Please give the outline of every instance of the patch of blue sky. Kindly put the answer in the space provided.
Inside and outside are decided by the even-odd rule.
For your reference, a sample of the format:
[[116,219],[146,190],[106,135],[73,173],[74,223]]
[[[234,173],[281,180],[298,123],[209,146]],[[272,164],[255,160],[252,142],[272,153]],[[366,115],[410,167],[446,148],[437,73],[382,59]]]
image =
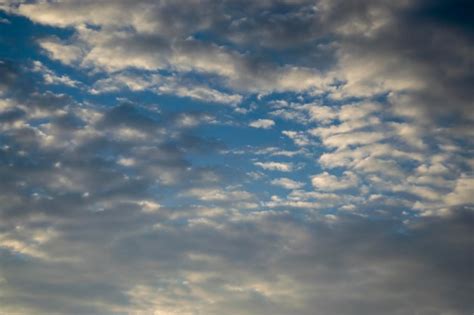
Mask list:
[[0,11],[0,18],[7,19],[11,23],[0,23],[0,57],[2,58],[14,60],[34,60],[41,59],[45,60],[44,56],[38,49],[36,38],[54,36],[64,40],[74,34],[74,30],[70,28],[58,28],[34,23],[28,19],[20,16],[12,15],[8,14],[3,11]]

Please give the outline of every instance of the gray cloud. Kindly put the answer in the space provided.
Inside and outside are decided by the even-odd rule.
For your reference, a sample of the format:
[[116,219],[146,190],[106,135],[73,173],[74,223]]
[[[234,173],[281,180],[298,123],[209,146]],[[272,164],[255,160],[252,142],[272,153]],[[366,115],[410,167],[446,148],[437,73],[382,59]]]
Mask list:
[[[69,1],[57,2],[13,1],[0,5],[4,12],[29,18],[34,22],[72,31],[69,38],[50,36],[36,39],[39,48],[52,60],[61,62],[90,80],[90,88],[81,85],[82,97],[54,92],[42,83],[66,84],[46,68],[33,67],[27,62],[0,61],[0,313],[12,314],[267,314],[368,315],[383,314],[462,315],[474,312],[472,277],[473,180],[472,135],[472,5],[466,1],[294,1],[264,1],[162,1]],[[256,104],[248,105],[259,115],[246,120],[261,133],[278,132],[281,141],[267,148],[249,146],[241,152],[218,139],[201,136],[199,126],[219,123],[220,110],[168,111],[170,107],[126,101],[98,104],[96,95],[124,91],[174,95],[212,103],[236,104],[256,94]],[[271,92],[287,92],[289,100],[280,100]],[[292,152],[281,139],[300,149]],[[39,72],[45,82],[36,81]]]
[[[9,284],[4,300],[7,306],[18,304],[34,308],[37,313],[79,314],[86,311],[93,314],[127,314],[134,311],[203,312],[216,315],[224,310],[237,314],[265,314],[271,311],[277,313],[320,314],[378,314],[382,308],[386,314],[424,313],[429,314],[465,314],[471,312],[470,293],[472,289],[467,277],[471,271],[472,259],[465,255],[465,250],[473,245],[469,233],[472,226],[472,213],[462,211],[447,219],[433,219],[410,226],[401,231],[398,222],[387,220],[372,222],[362,218],[346,217],[331,225],[317,219],[304,225],[283,213],[252,213],[243,216],[190,220],[184,225],[177,225],[171,221],[154,226],[151,221],[125,210],[117,209],[111,212],[84,215],[54,226],[61,237],[51,239],[44,248],[59,258],[63,255],[81,260],[46,263],[29,259],[20,263],[9,263],[3,259],[4,280]],[[10,256],[12,262],[21,258]],[[17,272],[26,268],[27,273]]]

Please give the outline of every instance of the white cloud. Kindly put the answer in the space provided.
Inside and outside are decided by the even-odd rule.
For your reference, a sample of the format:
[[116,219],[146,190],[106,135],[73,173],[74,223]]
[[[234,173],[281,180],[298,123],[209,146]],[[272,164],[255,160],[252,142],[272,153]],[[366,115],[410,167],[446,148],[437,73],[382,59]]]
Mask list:
[[[63,27],[73,27],[78,33],[68,44],[56,40],[43,40],[42,46],[54,58],[67,64],[78,62],[84,67],[93,67],[110,72],[120,71],[131,67],[147,70],[171,70],[183,73],[195,72],[221,76],[225,84],[230,87],[251,92],[292,91],[322,91],[333,81],[314,68],[291,65],[278,66],[265,62],[256,63],[246,55],[226,47],[193,39],[193,28],[200,24],[204,27],[209,22],[194,15],[197,20],[192,23],[186,20],[176,23],[164,23],[166,16],[160,5],[144,4],[132,6],[126,3],[106,2],[99,7],[93,3],[84,4],[79,6],[73,3],[65,3],[58,6],[42,3],[21,4],[16,11],[36,22]],[[202,6],[195,3],[189,5],[189,9],[202,10]],[[88,24],[102,27],[97,29],[84,27]],[[188,93],[201,95],[204,91],[193,91]],[[147,10],[152,13],[143,14]],[[149,35],[156,34],[155,38]]]
[[354,173],[347,171],[341,176],[336,176],[325,172],[312,176],[311,179],[312,184],[315,189],[325,191],[331,191],[344,190],[356,187],[358,183],[357,177]]
[[204,201],[245,201],[249,200],[253,198],[252,194],[246,191],[238,190],[226,190],[218,188],[194,188],[185,193],[187,195],[192,196]]
[[464,174],[457,179],[455,187],[453,191],[444,197],[446,203],[451,206],[467,204],[474,204],[474,176],[468,176]]
[[152,200],[143,200],[138,202],[139,206],[141,207],[143,212],[148,213],[154,213],[158,211],[161,207],[162,206],[158,203]]
[[48,53],[51,58],[58,60],[65,64],[70,64],[81,61],[81,58],[83,58],[84,53],[81,47],[74,44],[66,44],[61,42],[56,38],[45,38],[47,39],[42,39],[38,42],[41,48],[43,48]]
[[135,165],[137,161],[133,158],[128,158],[122,157],[118,159],[117,163],[123,166],[133,166]]
[[304,186],[304,183],[292,180],[293,179],[285,178],[276,178],[278,179],[273,179],[271,182],[272,185],[279,186],[288,189],[292,190],[294,189],[298,189]]
[[39,61],[34,61],[33,66],[34,64],[34,68],[33,70],[42,74],[44,79],[45,83],[50,84],[60,85],[64,85],[72,87],[78,87],[81,83],[77,81],[70,78],[69,76],[65,75],[58,75],[50,69],[45,66]]
[[345,148],[349,146],[370,144],[375,143],[382,140],[386,137],[384,134],[375,132],[351,132],[349,133],[345,133],[333,135],[322,139],[323,142],[326,146],[341,149]]
[[281,133],[291,139],[297,146],[299,146],[303,147],[311,144],[311,143],[307,135],[303,132],[301,131],[297,131],[285,130]]
[[178,77],[172,76],[161,76],[156,74],[150,75],[139,75],[122,72],[97,81],[91,91],[92,94],[97,94],[121,91],[124,88],[134,91],[143,91],[147,90],[159,94],[169,94],[193,99],[205,102],[235,105],[239,104],[242,100],[242,96],[238,94],[233,94],[225,93],[198,83],[192,82],[185,82]]
[[292,163],[274,162],[256,162],[255,165],[260,167],[266,170],[279,171],[285,172],[289,172],[293,170],[294,168],[293,164]]
[[307,112],[312,120],[324,123],[329,123],[333,120],[338,117],[337,111],[333,108],[328,106],[320,106],[316,104],[306,104],[304,107]]
[[161,93],[166,94],[175,94],[182,97],[187,97],[206,102],[216,103],[231,104],[236,104],[240,103],[242,99],[242,95],[232,94],[227,94],[214,89],[209,88],[204,86],[184,86],[168,85],[164,84],[156,89]]
[[248,125],[251,127],[255,128],[268,129],[272,128],[275,124],[276,123],[272,120],[268,119],[259,119],[254,121],[253,121]]

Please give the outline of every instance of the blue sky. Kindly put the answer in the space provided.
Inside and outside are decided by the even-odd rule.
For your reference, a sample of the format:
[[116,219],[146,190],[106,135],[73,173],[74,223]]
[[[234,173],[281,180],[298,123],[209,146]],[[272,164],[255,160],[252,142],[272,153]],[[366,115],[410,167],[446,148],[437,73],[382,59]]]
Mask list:
[[357,1],[131,1],[6,1],[0,2],[0,314],[153,314],[160,315],[267,314],[326,315],[417,314],[460,315],[472,313],[474,174],[472,69],[473,33],[469,1]]

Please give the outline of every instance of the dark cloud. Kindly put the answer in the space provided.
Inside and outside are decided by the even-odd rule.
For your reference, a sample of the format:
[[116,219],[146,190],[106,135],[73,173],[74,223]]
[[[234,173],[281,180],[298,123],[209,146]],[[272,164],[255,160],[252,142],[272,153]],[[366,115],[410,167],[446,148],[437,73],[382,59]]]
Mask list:
[[10,62],[5,61],[1,61],[0,63],[1,71],[2,74],[0,78],[1,88],[2,86],[2,91],[8,89],[10,85],[11,85],[16,81],[18,74],[16,67]]
[[[473,306],[470,300],[473,289],[469,280],[472,275],[472,256],[466,256],[466,250],[474,245],[470,236],[473,224],[472,213],[462,211],[449,218],[428,220],[401,231],[398,222],[385,220],[376,221],[348,216],[334,226],[319,221],[303,225],[286,215],[263,216],[251,215],[233,223],[226,222],[223,229],[213,224],[178,224],[171,221],[155,229],[137,216],[120,210],[116,213],[90,214],[62,224],[56,223],[61,235],[47,246],[51,254],[64,255],[76,251],[80,252],[81,263],[68,262],[44,263],[26,261],[22,263],[8,264],[3,258],[3,269],[11,290],[19,290],[24,298],[13,298],[6,303],[32,305],[38,312],[79,313],[86,310],[93,314],[114,313],[107,310],[128,306],[132,301],[123,292],[137,284],[161,288],[156,299],[172,298],[171,310],[188,304],[201,312],[216,314],[224,310],[238,314],[265,314],[270,311],[280,314],[294,313],[303,314],[361,314],[415,314],[469,314]],[[197,290],[206,292],[207,297],[220,300],[215,304],[208,304],[196,298]],[[195,280],[192,275],[201,275],[203,280]],[[16,270],[28,269],[26,274]],[[15,292],[8,291],[6,298]],[[133,227],[141,227],[131,233]]]
[[[474,48],[469,21],[470,4],[466,1],[411,1],[398,4],[379,2],[364,1],[362,5],[348,2],[332,4],[328,20],[338,21],[349,28],[352,23],[366,24],[369,29],[380,23],[368,36],[366,32],[350,32],[341,37],[342,51],[357,56],[372,56],[376,60],[380,60],[380,69],[373,81],[389,79],[400,75],[405,80],[418,80],[422,86],[408,86],[402,90],[391,90],[410,96],[410,106],[420,107],[425,117],[434,119],[438,122],[449,119],[452,124],[469,124],[472,120],[472,91],[469,87],[473,84],[472,63],[471,56]],[[357,58],[352,58],[352,62],[358,62]],[[386,91],[390,92],[392,87],[388,86]]]

